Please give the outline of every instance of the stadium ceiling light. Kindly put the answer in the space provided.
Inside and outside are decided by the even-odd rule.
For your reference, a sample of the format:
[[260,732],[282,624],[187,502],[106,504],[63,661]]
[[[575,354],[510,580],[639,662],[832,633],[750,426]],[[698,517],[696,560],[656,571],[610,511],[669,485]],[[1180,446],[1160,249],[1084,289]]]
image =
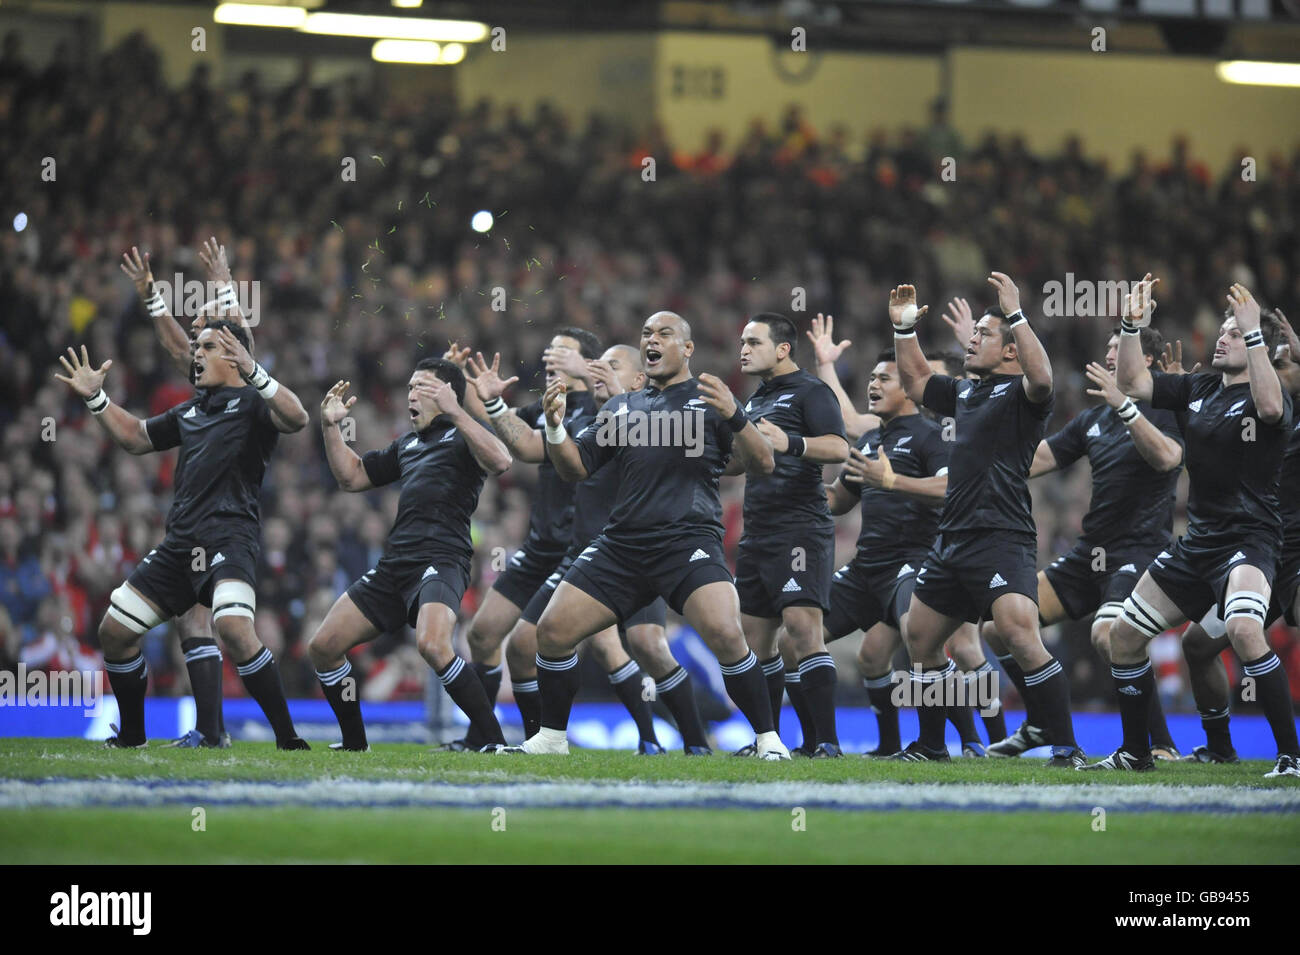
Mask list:
[[1239,60],[1241,61],[1224,61],[1216,64],[1216,73],[1220,80],[1229,83],[1251,85],[1294,87],[1300,87],[1300,64],[1290,63]]
[[306,21],[309,15],[307,10],[300,6],[274,5],[244,2],[246,3],[221,3],[214,9],[213,18],[216,23],[230,25],[292,28],[301,27]]
[[475,21],[430,19],[393,16],[323,13],[310,13],[299,30],[307,33],[342,36],[387,38],[444,42],[480,42],[488,36],[488,24]]
[[442,47],[440,61],[442,64],[451,65],[457,64],[465,58],[466,52],[466,48],[463,43],[454,42],[446,44]]
[[423,0],[391,0],[393,7],[412,9],[421,7]]
[[390,39],[378,39],[374,44],[371,51],[372,59],[378,62],[432,65],[440,62],[441,49],[439,43],[419,40]]

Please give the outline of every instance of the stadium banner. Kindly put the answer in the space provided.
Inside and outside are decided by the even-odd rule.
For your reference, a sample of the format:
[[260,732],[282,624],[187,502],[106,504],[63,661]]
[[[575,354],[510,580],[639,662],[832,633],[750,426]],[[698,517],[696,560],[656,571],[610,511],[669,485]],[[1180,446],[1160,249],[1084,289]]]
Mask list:
[[[81,705],[0,707],[0,737],[81,738],[96,740],[113,735],[110,724],[118,722],[116,699],[108,694],[96,711],[89,714]],[[430,725],[424,702],[363,702],[363,712],[370,742],[414,742],[431,744],[464,735],[464,716],[453,707],[450,714],[462,721],[439,728]],[[596,749],[635,749],[639,738],[635,725],[620,703],[575,703],[568,733],[575,746]],[[194,727],[195,707],[192,697],[146,699],[146,735],[152,740],[176,739]],[[1241,758],[1271,759],[1277,751],[1265,717],[1255,714],[1233,714],[1232,737]],[[294,699],[289,702],[292,717],[303,738],[317,743],[339,738],[338,724],[325,700]],[[270,742],[275,738],[256,703],[252,699],[234,698],[223,701],[226,726],[235,740]],[[878,746],[875,717],[867,707],[842,707],[837,710],[839,736],[845,752],[864,752]],[[1089,753],[1106,753],[1121,730],[1117,713],[1074,713],[1074,729],[1080,746]],[[753,732],[740,716],[711,726],[718,748],[731,752],[753,741]],[[1168,714],[1169,726],[1176,742],[1188,751],[1204,737],[1199,718],[1196,714]],[[512,703],[497,706],[497,714],[508,737],[521,737],[519,713]],[[787,706],[781,715],[782,738],[789,747],[799,743],[798,719]],[[655,724],[660,743],[669,748],[681,747],[681,739],[670,724],[656,717]],[[903,740],[915,738],[918,731],[915,709],[900,710],[900,727]],[[1009,710],[1006,714],[1008,727],[1018,726],[1025,714]],[[959,741],[949,726],[949,751],[960,755]]]

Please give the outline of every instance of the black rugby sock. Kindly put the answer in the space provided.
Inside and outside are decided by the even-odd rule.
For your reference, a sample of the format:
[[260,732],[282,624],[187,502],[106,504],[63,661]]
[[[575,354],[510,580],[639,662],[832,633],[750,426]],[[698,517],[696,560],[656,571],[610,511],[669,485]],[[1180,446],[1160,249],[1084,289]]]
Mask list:
[[883,755],[895,753],[901,750],[901,742],[898,711],[893,696],[895,684],[890,670],[883,674],[873,677],[865,677],[863,681],[871,707],[876,717],[878,728],[879,741],[877,752]]
[[454,656],[450,663],[438,673],[438,677],[450,697],[469,719],[471,727],[466,739],[471,735],[484,741],[482,745],[506,743],[492,706],[474,669],[458,656]]
[[767,660],[759,661],[763,676],[765,676],[774,730],[779,731],[782,703],[785,689],[785,677],[783,660],[779,654]]
[[181,642],[196,708],[196,727],[208,742],[217,742],[223,730],[222,711],[222,654],[214,638],[208,637],[186,639]]
[[136,744],[145,742],[144,705],[149,670],[142,651],[128,661],[105,661],[105,669],[119,709],[118,737],[122,743]]
[[563,731],[567,729],[573,701],[580,688],[580,676],[577,653],[571,652],[567,657],[546,657],[539,653],[536,657],[538,684],[541,696],[541,727]]
[[1150,755],[1149,734],[1149,713],[1150,699],[1155,695],[1155,683],[1154,674],[1149,658],[1135,664],[1112,664],[1111,670],[1118,695],[1123,735],[1121,748],[1130,754],[1140,758]]
[[[968,675],[968,679],[973,685],[968,691],[977,695],[967,697],[980,701],[981,706],[985,705],[994,712],[986,715],[982,707],[980,713],[990,745],[1007,737],[1007,730],[1004,711],[998,690],[996,669],[985,659],[975,671]],[[989,691],[986,697],[976,693],[976,688],[983,688]]]
[[770,683],[766,680],[756,657],[751,650],[745,656],[731,663],[720,662],[727,693],[749,722],[756,734],[775,731],[769,692]]
[[1031,724],[1043,730],[1050,745],[1077,748],[1070,710],[1069,683],[1062,666],[1056,658],[1052,657],[1043,666],[1024,674],[1027,714]]
[[826,743],[838,746],[834,694],[837,679],[836,668],[829,652],[821,651],[810,655],[799,661],[799,668],[801,692],[813,727],[805,723],[805,746],[809,745],[810,739],[807,735],[807,729],[812,728],[815,735],[811,738],[814,744]]
[[364,750],[368,743],[362,715],[356,678],[352,674],[351,664],[346,659],[341,667],[325,672],[317,671],[316,675],[321,684],[325,696],[338,721],[342,734],[342,748],[349,750]]
[[663,701],[672,715],[685,747],[708,747],[707,738],[694,694],[690,674],[680,664],[656,683],[656,692],[659,699]]
[[520,713],[525,739],[530,738],[540,730],[542,706],[538,680],[534,677],[530,680],[512,682],[512,690],[517,707]]
[[293,738],[297,736],[289,711],[285,693],[276,661],[268,648],[264,647],[261,651],[248,661],[238,664],[236,669],[250,695],[255,699],[271,726],[278,742]]
[[1254,678],[1256,685],[1256,694],[1274,735],[1278,754],[1300,756],[1300,746],[1297,742],[1297,735],[1288,680],[1280,659],[1272,650],[1254,661],[1242,662],[1245,676]]
[[[802,739],[800,744],[802,748],[814,747],[817,740],[817,730],[814,718],[810,709],[799,671],[794,670],[783,673],[784,689],[800,725]],[[774,719],[778,726],[780,721]]]
[[649,703],[643,690],[643,681],[646,677],[635,660],[630,660],[624,666],[609,674],[609,680],[616,694],[634,720],[641,741],[658,743],[653,724],[653,717]]
[[1152,696],[1148,728],[1151,746],[1170,749],[1176,748],[1168,726],[1158,689]]
[[[484,663],[474,662],[470,664],[483,687],[485,695],[490,705],[494,709],[503,678],[501,664],[491,665]],[[479,749],[490,741],[482,738],[476,726],[472,722],[465,736],[465,746],[470,749]]]
[[[916,702],[919,727],[919,744],[932,751],[946,750],[945,733],[948,709],[944,703],[943,683],[950,675],[955,673],[955,666],[950,659],[943,666],[912,670],[913,698]],[[932,702],[926,702],[927,690],[938,698]]]

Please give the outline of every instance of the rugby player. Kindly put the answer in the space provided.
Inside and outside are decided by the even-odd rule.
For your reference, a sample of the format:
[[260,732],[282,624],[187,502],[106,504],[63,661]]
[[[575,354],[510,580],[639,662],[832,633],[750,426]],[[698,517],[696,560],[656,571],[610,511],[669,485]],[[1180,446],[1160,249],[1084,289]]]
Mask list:
[[[822,483],[822,466],[847,461],[848,445],[836,396],[825,384],[793,362],[796,326],[778,313],[758,313],[745,325],[741,337],[740,370],[762,382],[743,410],[772,445],[777,461],[774,473],[747,477],[743,505],[744,532],[739,543],[735,583],[747,645],[756,653],[767,682],[774,725],[778,731],[782,693],[788,691],[805,727],[801,754],[821,758],[842,757],[835,725],[834,692],[837,672],[823,640],[823,612],[829,609],[831,569],[834,561],[834,527]],[[788,668],[778,647],[778,629],[792,663]],[[737,754],[752,755],[757,751],[752,743]],[[727,471],[737,472],[737,461]]]
[[[932,371],[917,341],[914,326],[925,310],[916,308],[915,288],[904,284],[891,292],[889,311],[894,330],[898,372],[907,397],[954,421],[948,486],[936,541],[917,576],[903,635],[913,664],[913,680],[921,684],[950,678],[956,667],[943,655],[944,642],[964,621],[993,620],[1026,676],[1026,705],[1053,748],[1049,766],[1081,766],[1085,758],[1074,740],[1067,679],[1059,662],[1044,647],[1037,625],[1036,536],[1027,484],[1030,465],[1051,411],[1053,383],[1050,361],[1020,308],[1018,288],[1007,275],[994,271],[988,280],[998,294],[999,306],[988,308],[973,329],[964,365],[978,380],[958,380]],[[919,707],[920,737],[897,756],[910,760],[948,760],[944,742],[945,706]]]
[[[642,667],[652,675],[655,697],[663,700],[676,723],[687,756],[711,755],[689,673],[672,656],[665,634],[666,605],[660,596],[619,624],[592,636],[592,646],[621,700],[632,715],[642,736],[637,750],[645,755],[663,751],[654,735],[652,715],[644,697]],[[617,495],[618,469],[610,467],[601,469],[574,488],[573,543],[561,564],[525,608],[505,647],[512,675],[531,674],[530,710],[524,715],[526,739],[540,730],[540,701],[536,688],[536,624],[570,566],[604,528]],[[610,347],[597,361],[587,360],[571,349],[551,350],[547,362],[572,378],[586,380],[597,406],[602,406],[614,395],[643,389],[646,382],[637,350],[625,344]],[[623,651],[618,629],[624,630],[634,665]],[[627,699],[634,690],[636,701]]]
[[410,624],[416,631],[418,650],[489,750],[506,743],[489,698],[476,672],[453,650],[452,639],[459,606],[469,580],[472,549],[470,524],[486,475],[504,473],[512,461],[504,444],[463,409],[466,378],[453,361],[430,357],[419,360],[408,382],[408,405],[412,434],[400,436],[385,448],[359,456],[346,445],[338,426],[357,399],[345,396],[350,382],[338,381],[323,399],[321,422],[329,468],[344,491],[358,492],[401,481],[398,511],[379,562],[338,598],[307,647],[325,694],[339,722],[343,741],[331,748],[364,751],[368,746],[356,685],[345,653],[359,644]]
[[[543,415],[540,399],[518,409],[509,408],[502,396],[519,377],[501,378],[499,372],[500,356],[496,354],[490,367],[480,352],[465,366],[465,375],[481,402],[493,430],[517,460],[539,465],[527,536],[522,547],[509,558],[505,571],[495,580],[471,622],[467,637],[473,664],[491,700],[495,701],[502,679],[502,645],[520,617],[520,613],[562,561],[570,543],[573,514],[573,485],[559,479],[545,454],[541,428]],[[570,378],[549,367],[546,374],[547,385],[563,377],[568,388],[565,420],[577,431],[597,412],[586,382]],[[598,338],[588,330],[576,328],[558,328],[542,358],[556,349],[572,349],[587,359],[597,358],[602,349]],[[534,712],[541,704],[526,672],[512,675],[512,689],[522,714]],[[480,748],[486,741],[469,734],[466,738],[446,744],[447,749]]]
[[[892,670],[917,571],[934,539],[946,487],[948,448],[936,419],[920,411],[901,389],[893,350],[882,352],[869,378],[867,414],[858,413],[839,381],[834,363],[851,342],[833,343],[833,317],[818,315],[809,334],[817,355],[818,375],[838,395],[849,436],[859,440],[842,475],[826,490],[833,515],[845,513],[861,501],[860,531],[856,556],[834,575],[826,637],[828,643],[860,628],[865,632],[856,660],[878,727],[878,747],[865,756],[888,757],[902,750]],[[993,672],[980,647],[976,626],[964,622],[947,641],[946,651],[965,674],[969,699],[975,699],[981,674]],[[948,717],[958,731],[964,756],[980,757],[986,754],[974,728],[974,706],[949,706]],[[999,701],[993,698],[981,710],[991,741],[1007,735]],[[945,361],[930,360],[935,373],[945,372]]]
[[[243,327],[248,334],[250,354],[255,354],[253,335],[238,306],[224,249],[211,237],[198,252],[211,281],[221,285],[224,293],[219,300],[205,304],[194,320],[188,334],[172,315],[163,297],[155,288],[147,251],[142,257],[136,246],[123,255],[122,270],[134,285],[151,319],[161,344],[175,366],[195,386],[194,352],[198,333],[210,318],[227,317]],[[220,648],[212,635],[211,609],[198,602],[175,622],[195,702],[196,715],[195,728],[171,743],[173,747],[196,748],[229,748],[230,736],[225,730],[222,708],[222,657]]]
[[1280,323],[1272,313],[1263,313],[1246,287],[1234,283],[1227,296],[1229,312],[1222,325],[1209,372],[1194,374],[1151,373],[1138,342],[1141,327],[1150,322],[1152,278],[1148,274],[1138,288],[1138,321],[1124,317],[1118,356],[1118,383],[1124,394],[1176,413],[1184,437],[1190,486],[1188,533],[1154,559],[1126,601],[1111,630],[1112,673],[1119,696],[1123,738],[1120,749],[1087,769],[1145,771],[1154,769],[1148,734],[1150,704],[1157,691],[1146,642],[1185,620],[1200,620],[1210,608],[1219,609],[1229,640],[1256,684],[1257,697],[1273,731],[1278,752],[1275,767],[1266,776],[1300,776],[1300,754],[1287,679],[1278,656],[1268,647],[1264,627],[1283,537],[1278,498],[1278,477],[1292,421],[1291,401],[1270,361],[1281,335]]
[[[1183,652],[1188,665],[1189,679],[1207,741],[1182,759],[1190,762],[1213,763],[1236,763],[1239,759],[1233,746],[1229,727],[1231,690],[1221,655],[1228,645],[1225,625],[1211,612],[1199,622],[1189,624],[1182,637]],[[1291,627],[1300,626],[1300,421],[1295,421],[1284,452],[1279,479],[1278,497],[1283,526],[1281,554],[1265,626],[1266,631],[1282,616]],[[1292,398],[1293,408],[1300,395],[1300,339],[1279,309],[1272,312],[1280,322],[1283,339],[1278,345],[1273,364],[1284,389]]]
[[[1120,338],[1118,330],[1109,338],[1104,366],[1091,362],[1084,372],[1093,386],[1086,393],[1103,402],[1078,414],[1067,425],[1038,445],[1030,472],[1031,478],[1067,467],[1086,456],[1091,466],[1092,495],[1076,546],[1037,574],[1040,627],[1092,615],[1091,641],[1101,658],[1110,664],[1109,630],[1138,577],[1158,552],[1170,545],[1177,480],[1183,456],[1183,445],[1176,418],[1170,411],[1153,409],[1146,401],[1133,402],[1120,390],[1114,377]],[[1047,742],[1039,729],[1026,721],[1013,735],[988,747],[990,756],[1013,757]],[[1149,732],[1155,758],[1179,759],[1157,694],[1152,699]],[[1022,686],[1025,676],[989,621],[984,624],[984,637],[1013,681]],[[1156,329],[1142,328],[1138,341],[1148,369],[1161,356],[1163,341]]]
[[83,345],[80,360],[72,348],[61,362],[68,376],[55,375],[78,395],[116,443],[134,455],[181,447],[164,540],[140,562],[126,582],[111,594],[110,606],[98,628],[106,669],[119,706],[121,729],[105,745],[135,749],[145,745],[144,704],[148,667],[138,645],[143,635],[170,617],[181,616],[198,602],[210,606],[218,635],[239,662],[236,669],[273,728],[279,749],[309,749],[294,729],[276,662],[254,633],[256,566],[260,540],[259,490],[265,469],[280,434],[301,431],[309,417],[294,393],[270,377],[248,352],[246,331],[225,319],[210,323],[199,333],[194,358],[197,396],[145,421],[112,404],[101,386],[112,360],[94,369]]
[[575,438],[568,435],[562,422],[566,407],[564,382],[552,383],[544,397],[547,451],[562,479],[581,482],[604,467],[615,467],[619,474],[618,494],[604,531],[575,559],[538,622],[538,681],[542,696],[542,728],[517,750],[528,753],[568,753],[566,729],[579,678],[575,648],[583,639],[609,627],[659,597],[684,616],[719,659],[729,695],[754,728],[759,758],[770,760],[790,758],[775,730],[763,674],[741,628],[737,593],[723,555],[718,480],[734,452],[747,470],[770,475],[775,467],[772,449],[720,379],[708,374],[693,378],[688,361],[695,350],[688,322],[672,312],[656,312],[642,326],[641,361],[650,386],[643,391],[612,397],[596,420]]

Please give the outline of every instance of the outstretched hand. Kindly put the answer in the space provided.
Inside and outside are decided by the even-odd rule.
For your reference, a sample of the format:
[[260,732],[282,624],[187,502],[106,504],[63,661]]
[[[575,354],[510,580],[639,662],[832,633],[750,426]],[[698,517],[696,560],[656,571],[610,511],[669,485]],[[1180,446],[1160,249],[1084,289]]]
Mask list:
[[969,345],[976,325],[971,307],[966,299],[958,297],[951,300],[947,306],[947,311],[942,317],[951,330],[959,346],[964,351]]
[[1018,288],[1015,283],[1007,274],[995,271],[990,274],[987,282],[997,290],[999,305],[1005,315],[1009,316],[1020,310],[1020,298]]
[[1197,362],[1189,371],[1185,371],[1183,366],[1182,345],[1181,339],[1170,343],[1165,343],[1162,355],[1156,359],[1156,364],[1161,372],[1169,374],[1193,374],[1202,367],[1202,362]]
[[197,255],[209,274],[210,280],[220,284],[224,284],[232,281],[232,274],[227,259],[225,246],[218,243],[215,236],[205,240]]
[[465,370],[467,380],[473,384],[481,400],[485,402],[503,395],[508,386],[520,380],[517,375],[503,381],[499,375],[500,354],[496,353],[489,368],[482,353],[478,352],[469,362]]
[[723,418],[730,419],[736,413],[737,405],[734,396],[727,385],[719,378],[705,372],[698,377],[698,384],[699,395],[703,400],[721,414]]
[[828,314],[823,318],[823,314],[819,313],[816,317],[812,319],[811,329],[805,333],[813,345],[816,363],[820,365],[834,364],[851,344],[851,340],[845,339],[836,344],[833,337],[833,316]]
[[92,366],[85,345],[81,349],[80,359],[72,348],[67,349],[68,358],[59,355],[59,360],[68,376],[61,375],[56,372],[54,377],[67,385],[83,399],[91,397],[99,391],[107,373],[112,364],[112,360],[107,360],[97,369]]
[[350,381],[339,381],[328,391],[321,404],[322,424],[327,425],[335,425],[344,419],[350,409],[357,400],[356,395],[346,399],[346,393],[350,387]]
[[561,381],[556,381],[547,387],[543,397],[543,409],[548,424],[553,428],[559,427],[562,423],[567,409],[567,402],[566,398],[567,386]]
[[153,279],[150,266],[150,255],[147,251],[142,257],[137,247],[133,246],[129,253],[123,253],[123,260],[120,266],[122,270],[135,286],[137,292],[142,298],[148,295]]

